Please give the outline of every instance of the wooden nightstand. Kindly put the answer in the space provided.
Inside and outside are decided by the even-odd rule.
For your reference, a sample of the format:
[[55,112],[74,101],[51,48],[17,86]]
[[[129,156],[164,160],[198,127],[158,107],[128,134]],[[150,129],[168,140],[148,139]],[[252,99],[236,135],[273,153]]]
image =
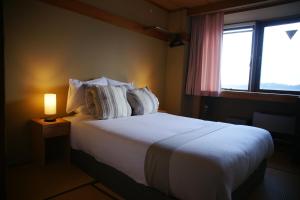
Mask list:
[[70,122],[65,120],[61,118],[57,118],[55,122],[45,122],[44,119],[32,119],[31,131],[32,137],[32,145],[33,157],[35,161],[42,165],[45,165],[47,158],[48,149],[52,144],[53,149],[58,149],[62,151],[58,154],[63,157],[68,161],[70,156],[70,141],[69,137],[70,131]]

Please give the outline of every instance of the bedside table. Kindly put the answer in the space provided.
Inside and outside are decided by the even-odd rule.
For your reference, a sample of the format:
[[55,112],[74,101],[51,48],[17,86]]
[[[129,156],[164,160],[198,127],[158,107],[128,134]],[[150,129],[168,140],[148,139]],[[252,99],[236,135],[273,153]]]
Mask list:
[[[70,122],[61,118],[57,118],[55,122],[45,122],[44,119],[32,119],[31,122],[32,145],[33,157],[35,161],[42,165],[45,165],[47,159],[48,147],[50,147],[50,143],[54,148],[52,148],[56,150],[58,149],[62,151],[60,154],[68,161],[70,156],[70,140],[69,136],[70,132]],[[59,146],[61,148],[55,148]]]

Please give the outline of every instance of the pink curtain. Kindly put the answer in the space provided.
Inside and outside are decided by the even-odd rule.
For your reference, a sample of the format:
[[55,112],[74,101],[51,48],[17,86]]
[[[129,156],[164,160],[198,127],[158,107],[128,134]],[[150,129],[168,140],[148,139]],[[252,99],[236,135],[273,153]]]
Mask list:
[[220,64],[221,50],[223,29],[224,17],[224,13],[215,13],[201,16],[193,17],[192,20],[192,27],[190,47],[190,52],[188,72],[186,87],[186,94],[198,96],[203,95],[218,95],[220,91]]

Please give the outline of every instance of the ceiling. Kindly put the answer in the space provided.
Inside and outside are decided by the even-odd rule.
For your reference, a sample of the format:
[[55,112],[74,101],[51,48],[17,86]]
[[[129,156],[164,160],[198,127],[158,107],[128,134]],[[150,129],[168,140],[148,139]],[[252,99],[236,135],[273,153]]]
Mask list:
[[185,8],[190,8],[198,6],[203,6],[209,4],[210,4],[214,3],[219,2],[224,0],[146,0],[164,9],[171,11],[180,9]]

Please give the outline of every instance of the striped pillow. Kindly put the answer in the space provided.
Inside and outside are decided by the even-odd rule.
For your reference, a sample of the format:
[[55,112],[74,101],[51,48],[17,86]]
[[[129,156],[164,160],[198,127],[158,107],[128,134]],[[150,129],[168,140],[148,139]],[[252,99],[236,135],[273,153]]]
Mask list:
[[133,111],[133,115],[140,115],[157,112],[159,106],[159,102],[157,98],[147,87],[143,88],[128,90],[127,97],[128,100],[131,106]]
[[131,116],[132,111],[126,97],[127,90],[125,87],[121,86],[108,86],[94,85],[86,88],[86,103],[87,107],[89,110],[90,114],[94,116],[97,119],[107,119]]

